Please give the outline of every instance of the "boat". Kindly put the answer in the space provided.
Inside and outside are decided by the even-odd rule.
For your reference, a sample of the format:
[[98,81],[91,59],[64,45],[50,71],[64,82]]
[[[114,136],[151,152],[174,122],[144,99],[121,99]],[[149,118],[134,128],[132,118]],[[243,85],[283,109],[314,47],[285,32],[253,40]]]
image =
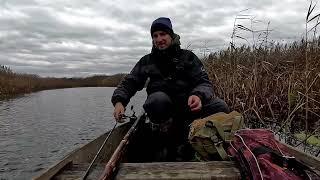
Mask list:
[[[142,148],[149,148],[140,146],[143,144],[148,147],[148,143],[139,143],[138,139],[141,140],[144,136],[142,128],[147,119],[144,113],[138,118],[131,118],[131,120],[118,126],[112,131],[104,134],[90,142],[75,150],[66,156],[60,161],[38,176],[32,179],[37,180],[46,180],[50,179],[57,180],[68,180],[83,179],[83,178],[94,158],[101,147],[101,153],[92,167],[86,179],[114,179],[119,180],[152,179],[180,179],[178,180],[188,179],[241,179],[240,172],[235,162],[231,161],[183,162],[160,162],[144,161],[143,153],[141,153]],[[290,146],[285,144],[287,146],[290,153],[305,164],[312,168],[316,172],[320,175],[320,159],[305,153]],[[106,143],[102,148],[104,141]],[[108,142],[106,140],[109,135]]]

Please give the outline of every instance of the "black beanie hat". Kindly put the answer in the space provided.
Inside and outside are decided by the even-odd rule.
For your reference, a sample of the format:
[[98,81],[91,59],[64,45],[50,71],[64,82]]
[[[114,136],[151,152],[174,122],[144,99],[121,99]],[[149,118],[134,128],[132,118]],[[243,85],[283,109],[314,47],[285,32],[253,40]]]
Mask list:
[[168,33],[172,38],[174,34],[172,27],[171,20],[168,18],[164,17],[160,17],[153,21],[153,22],[151,26],[150,33],[151,31],[151,37],[152,35],[155,31],[164,31]]

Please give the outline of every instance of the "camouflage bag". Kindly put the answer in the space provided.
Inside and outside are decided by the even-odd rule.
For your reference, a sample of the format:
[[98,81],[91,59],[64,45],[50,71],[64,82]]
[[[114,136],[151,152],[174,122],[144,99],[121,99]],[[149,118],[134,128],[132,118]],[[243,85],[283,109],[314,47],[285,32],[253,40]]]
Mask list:
[[217,113],[202,119],[194,120],[191,124],[188,138],[190,143],[196,152],[196,158],[199,160],[209,161],[210,160],[227,160],[228,156],[225,149],[226,142],[231,141],[233,138],[235,132],[243,127],[244,120],[242,115],[235,111],[230,112],[232,113],[227,114],[223,112]]

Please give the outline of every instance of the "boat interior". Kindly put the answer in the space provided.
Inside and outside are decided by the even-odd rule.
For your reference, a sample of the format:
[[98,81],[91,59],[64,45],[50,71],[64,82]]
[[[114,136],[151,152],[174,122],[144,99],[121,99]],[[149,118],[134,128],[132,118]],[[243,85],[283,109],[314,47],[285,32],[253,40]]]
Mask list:
[[[197,162],[191,157],[171,159],[161,159],[161,153],[154,154],[154,152],[155,144],[161,144],[153,139],[145,127],[145,117],[142,116],[136,127],[132,129],[135,123],[132,121],[117,126],[111,134],[102,151],[86,179],[101,179],[101,175],[105,174],[106,165],[115,152],[119,152],[119,144],[126,139],[129,131],[133,132],[129,137],[125,143],[124,150],[119,153],[121,162],[116,164],[111,177],[105,179],[127,180],[142,179],[226,179],[241,179],[240,172],[235,162],[231,161],[217,161]],[[50,168],[35,179],[38,180],[47,179],[64,180],[81,179],[85,173],[109,133],[108,132],[80,148],[72,152],[58,163]],[[305,163],[313,167],[316,171],[320,172],[320,161],[316,158],[301,152],[293,148],[289,147],[291,153]]]

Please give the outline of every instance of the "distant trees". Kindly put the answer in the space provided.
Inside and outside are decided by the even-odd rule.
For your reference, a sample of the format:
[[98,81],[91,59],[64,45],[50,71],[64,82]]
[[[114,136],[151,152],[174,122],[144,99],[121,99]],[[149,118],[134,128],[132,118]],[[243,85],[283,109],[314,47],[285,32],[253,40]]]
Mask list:
[[15,73],[8,67],[0,65],[0,99],[10,97],[15,95],[20,94],[49,89],[67,88],[78,87],[98,87],[96,86],[105,87],[111,87],[116,86],[121,81],[125,74],[118,74],[109,76],[99,75],[83,78],[44,78],[37,75],[31,74],[23,74]]

